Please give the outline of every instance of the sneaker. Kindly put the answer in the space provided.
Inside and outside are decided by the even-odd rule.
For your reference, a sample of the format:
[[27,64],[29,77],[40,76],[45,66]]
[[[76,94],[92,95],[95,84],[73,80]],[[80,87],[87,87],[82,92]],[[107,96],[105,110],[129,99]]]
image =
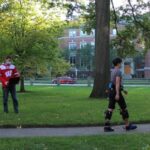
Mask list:
[[104,127],[104,132],[113,132],[115,130],[113,129],[109,126],[105,126],[107,127]]
[[129,124],[129,125],[125,127],[126,131],[128,131],[136,129],[138,127],[135,125]]

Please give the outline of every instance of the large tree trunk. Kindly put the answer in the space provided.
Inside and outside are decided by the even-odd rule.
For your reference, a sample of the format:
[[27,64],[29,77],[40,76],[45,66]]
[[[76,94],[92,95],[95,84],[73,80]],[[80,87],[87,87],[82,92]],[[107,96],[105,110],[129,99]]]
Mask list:
[[102,98],[106,96],[105,92],[106,86],[107,82],[108,83],[110,75],[109,58],[109,41],[110,17],[110,0],[96,0],[96,32],[95,47],[96,45],[95,59],[94,84],[92,92],[90,96],[92,98]]
[[20,80],[20,92],[25,92],[24,77],[25,76],[21,75]]

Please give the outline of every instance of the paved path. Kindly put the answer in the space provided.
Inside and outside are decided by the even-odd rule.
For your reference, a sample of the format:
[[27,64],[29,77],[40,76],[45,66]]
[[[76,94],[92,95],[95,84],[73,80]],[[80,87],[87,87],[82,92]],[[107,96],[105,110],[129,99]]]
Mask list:
[[46,137],[50,137],[67,136],[65,137],[72,136],[80,136],[97,135],[106,135],[119,134],[123,134],[140,133],[150,133],[150,124],[141,124],[136,126],[138,126],[138,128],[136,130],[132,131],[126,131],[124,130],[122,125],[120,126],[114,126],[115,132],[107,133],[103,131],[103,127],[75,127],[57,128],[25,128],[7,129],[0,129],[0,138],[7,137],[42,137],[42,136]]

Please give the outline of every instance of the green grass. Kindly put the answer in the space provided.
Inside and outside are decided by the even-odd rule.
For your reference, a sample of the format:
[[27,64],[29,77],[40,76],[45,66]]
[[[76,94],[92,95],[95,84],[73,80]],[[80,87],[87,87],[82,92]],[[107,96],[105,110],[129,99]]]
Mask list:
[[63,138],[65,137],[49,138],[44,137],[28,138],[10,138],[0,139],[1,147],[0,145],[0,150],[150,150],[150,135],[148,134],[126,134],[122,135],[115,135],[97,136],[77,137],[69,137]]
[[[9,98],[9,114],[3,114],[2,101],[1,101],[0,105],[0,126],[9,125],[13,125],[17,126],[19,125],[28,126],[26,125],[37,126],[39,125],[44,126],[48,126],[83,125],[90,125],[103,124],[104,120],[104,112],[107,108],[108,102],[106,99],[101,100],[95,99],[88,99],[91,91],[91,87],[66,87],[36,86],[27,86],[26,89],[29,92],[23,93],[18,93],[20,113],[17,116],[13,111],[11,98]],[[130,114],[130,120],[133,122],[150,122],[150,108],[149,110],[150,102],[150,92],[149,88],[129,88],[129,94],[126,98],[127,103]],[[112,122],[116,124],[122,123],[121,117],[119,113],[118,107],[116,107],[116,110],[113,115]],[[2,99],[2,94],[0,91],[1,99]]]

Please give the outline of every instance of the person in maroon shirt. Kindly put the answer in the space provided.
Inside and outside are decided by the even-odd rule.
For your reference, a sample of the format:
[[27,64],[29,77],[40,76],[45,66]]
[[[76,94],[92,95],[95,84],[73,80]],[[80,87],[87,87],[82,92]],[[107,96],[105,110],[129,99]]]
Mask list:
[[3,102],[4,112],[7,113],[8,113],[8,99],[9,93],[11,93],[12,101],[13,99],[14,112],[16,113],[20,112],[18,110],[18,102],[16,94],[16,85],[19,81],[20,77],[20,75],[15,66],[11,63],[12,59],[11,56],[7,56],[5,59],[4,63],[0,65],[0,80],[2,84],[3,96]]

